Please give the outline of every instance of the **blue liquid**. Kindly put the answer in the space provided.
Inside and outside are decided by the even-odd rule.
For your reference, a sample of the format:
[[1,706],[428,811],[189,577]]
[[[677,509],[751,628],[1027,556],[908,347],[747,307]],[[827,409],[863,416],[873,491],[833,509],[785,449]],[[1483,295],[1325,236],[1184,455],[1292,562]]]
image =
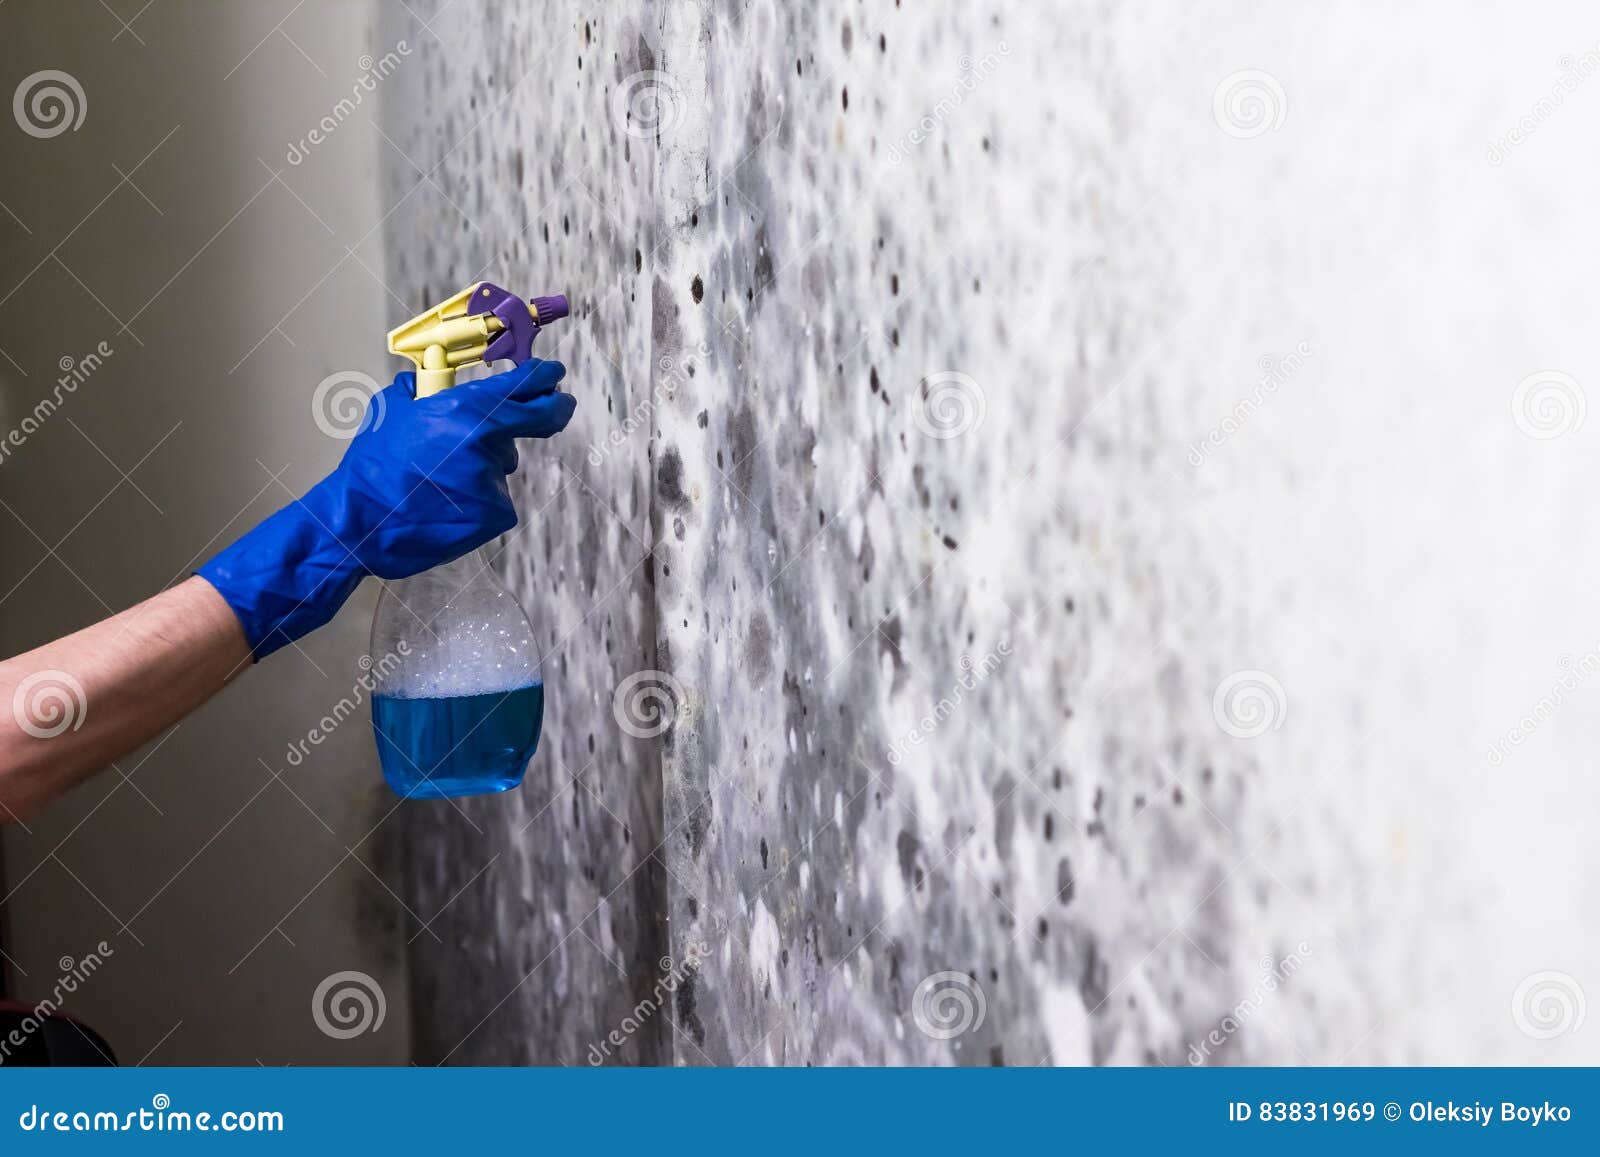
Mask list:
[[542,683],[510,691],[449,698],[398,698],[377,696],[372,699],[372,719],[383,773],[391,788],[400,796],[410,798],[454,797],[503,791],[519,785],[541,735],[544,694]]

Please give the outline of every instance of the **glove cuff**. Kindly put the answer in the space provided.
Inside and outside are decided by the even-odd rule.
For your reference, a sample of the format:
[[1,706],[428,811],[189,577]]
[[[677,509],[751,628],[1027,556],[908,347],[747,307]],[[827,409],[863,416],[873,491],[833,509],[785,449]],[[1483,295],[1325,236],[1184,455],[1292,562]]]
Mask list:
[[195,571],[219,592],[241,623],[255,662],[330,621],[367,573],[356,555],[362,533],[347,525],[348,506],[323,481],[302,497],[269,517]]

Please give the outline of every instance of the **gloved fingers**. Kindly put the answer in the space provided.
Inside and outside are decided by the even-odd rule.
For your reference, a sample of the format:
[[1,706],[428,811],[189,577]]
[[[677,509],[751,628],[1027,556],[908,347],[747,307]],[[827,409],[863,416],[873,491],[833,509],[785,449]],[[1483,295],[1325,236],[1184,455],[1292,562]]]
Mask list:
[[553,392],[566,373],[564,365],[557,361],[531,359],[502,372],[455,388],[468,391],[469,395],[491,409],[502,400],[525,401]]
[[564,429],[570,421],[576,408],[576,398],[567,392],[553,392],[526,402],[506,402],[497,410],[493,420],[497,428],[516,437],[548,438]]
[[398,373],[392,383],[384,392],[391,390],[402,396],[415,399],[415,372],[410,370]]
[[514,474],[520,459],[514,438],[496,439],[496,444],[492,450],[494,456],[496,468],[504,475]]

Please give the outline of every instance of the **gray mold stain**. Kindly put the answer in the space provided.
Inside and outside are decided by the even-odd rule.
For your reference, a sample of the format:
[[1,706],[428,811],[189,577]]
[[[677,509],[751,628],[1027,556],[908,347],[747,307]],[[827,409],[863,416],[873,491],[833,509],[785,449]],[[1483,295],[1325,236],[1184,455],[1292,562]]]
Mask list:
[[[682,11],[646,3],[603,16],[567,3],[540,18],[494,9],[485,35],[524,47],[463,76],[425,59],[397,83],[390,133],[422,164],[467,141],[443,171],[495,242],[467,231],[451,208],[418,192],[392,224],[393,279],[408,300],[435,300],[498,258],[503,237],[527,236],[507,277],[536,276],[572,287],[583,316],[555,341],[581,405],[573,429],[518,474],[519,502],[542,521],[509,543],[503,565],[550,642],[551,730],[521,798],[465,811],[414,813],[405,893],[418,912],[439,911],[494,848],[504,860],[464,891],[413,950],[421,1059],[580,1061],[653,984],[658,957],[709,948],[659,1019],[617,1058],[622,1063],[991,1063],[1171,1061],[1226,1008],[1238,980],[1159,940],[1170,928],[1149,900],[1164,887],[1200,898],[1238,858],[1226,832],[1247,804],[1246,767],[1209,772],[1218,744],[1197,696],[1217,647],[1179,613],[1212,579],[1205,554],[1173,547],[1131,515],[1164,432],[1153,381],[1126,364],[1166,321],[1164,241],[1124,226],[1152,191],[1093,135],[1024,158],[1023,140],[1067,141],[1062,127],[1129,113],[1105,22],[1094,13],[1036,13],[1053,47],[1048,66],[1026,46],[897,164],[889,156],[956,80],[954,62],[1007,34],[976,11],[829,3],[789,8],[706,3],[685,31]],[[614,87],[642,69],[692,77],[698,49],[708,57],[707,123],[688,115],[654,140],[628,134],[611,119]],[[620,679],[646,668],[670,674],[687,700],[664,735],[642,740],[619,732],[610,707]],[[988,1002],[985,1023],[949,1042],[918,1028],[918,986],[939,972],[966,975]],[[960,438],[932,438],[915,420],[942,372],[977,381],[988,418]],[[1199,905],[1186,933],[1238,973],[1241,881]],[[896,761],[890,754],[1002,638],[1017,644],[986,681]],[[1168,627],[1183,646],[1133,689],[1090,685],[1091,674],[1130,671]],[[1131,374],[1125,421],[1084,422],[1107,386]],[[549,34],[573,40],[513,90],[529,42]],[[646,424],[597,461],[585,456],[645,401]],[[704,157],[700,195],[681,205],[676,162]],[[506,96],[508,123],[477,133],[481,102]],[[1072,104],[1045,81],[1066,70],[1086,77]],[[1062,288],[1084,251],[1118,253]],[[412,184],[400,165],[390,185],[398,201]],[[1186,781],[1176,794],[1157,769],[1165,763]]]

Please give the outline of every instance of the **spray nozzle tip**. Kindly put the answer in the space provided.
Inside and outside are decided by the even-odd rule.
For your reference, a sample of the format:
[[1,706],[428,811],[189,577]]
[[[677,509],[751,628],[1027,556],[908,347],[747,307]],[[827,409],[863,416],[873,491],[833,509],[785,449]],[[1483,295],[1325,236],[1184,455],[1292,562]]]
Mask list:
[[533,297],[530,302],[538,324],[543,325],[555,320],[569,316],[570,309],[567,297],[563,295]]

